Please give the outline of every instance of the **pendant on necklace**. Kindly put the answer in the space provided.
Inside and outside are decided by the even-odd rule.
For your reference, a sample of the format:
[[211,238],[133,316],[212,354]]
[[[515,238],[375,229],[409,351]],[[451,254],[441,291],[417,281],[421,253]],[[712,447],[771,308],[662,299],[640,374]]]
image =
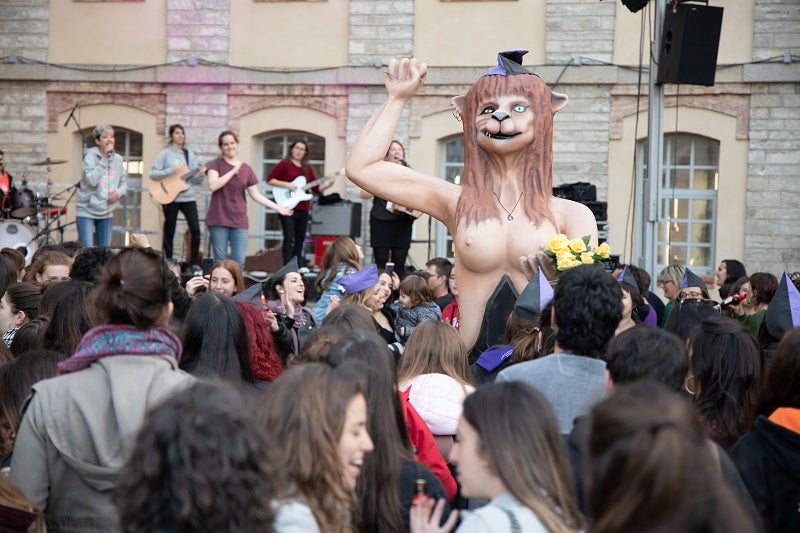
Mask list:
[[510,214],[508,214],[507,219],[508,221],[512,221],[513,220],[513,216]]

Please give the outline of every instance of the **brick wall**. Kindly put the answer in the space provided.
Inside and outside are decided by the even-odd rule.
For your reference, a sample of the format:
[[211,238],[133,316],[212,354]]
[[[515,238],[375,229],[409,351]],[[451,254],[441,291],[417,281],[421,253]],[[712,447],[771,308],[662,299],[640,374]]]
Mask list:
[[413,55],[414,19],[414,0],[350,0],[350,36],[348,45],[349,65],[372,65],[377,57],[385,61],[393,57],[409,57]]
[[12,54],[22,57],[39,61],[47,61],[49,22],[49,0],[3,0],[0,4],[0,56],[8,56]]
[[228,0],[167,0],[167,61],[172,62],[186,59],[191,56],[221,63],[227,63],[229,55],[230,7]]

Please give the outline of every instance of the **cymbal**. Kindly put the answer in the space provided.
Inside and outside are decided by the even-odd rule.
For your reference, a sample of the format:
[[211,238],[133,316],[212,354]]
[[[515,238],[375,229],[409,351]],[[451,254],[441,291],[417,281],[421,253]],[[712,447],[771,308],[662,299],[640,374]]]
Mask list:
[[57,160],[47,157],[45,160],[32,163],[32,166],[45,166],[62,164],[67,163],[67,160]]

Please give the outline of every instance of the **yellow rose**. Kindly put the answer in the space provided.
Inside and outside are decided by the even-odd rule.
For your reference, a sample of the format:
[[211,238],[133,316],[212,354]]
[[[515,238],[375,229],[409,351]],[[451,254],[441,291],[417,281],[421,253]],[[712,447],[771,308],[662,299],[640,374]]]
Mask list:
[[584,264],[594,264],[594,257],[592,253],[586,252],[582,252],[580,255],[581,262]]
[[562,271],[582,264],[570,253],[566,253],[559,256],[557,262],[557,268]]
[[569,241],[565,234],[561,234],[550,236],[548,243],[548,248],[554,252],[557,255],[562,251],[566,250],[569,245]]
[[569,247],[573,252],[578,253],[586,251],[586,245],[583,239],[574,239],[569,242]]
[[604,243],[600,244],[595,250],[595,254],[599,256],[604,259],[608,259],[609,257],[610,252],[610,248],[608,244],[604,242]]

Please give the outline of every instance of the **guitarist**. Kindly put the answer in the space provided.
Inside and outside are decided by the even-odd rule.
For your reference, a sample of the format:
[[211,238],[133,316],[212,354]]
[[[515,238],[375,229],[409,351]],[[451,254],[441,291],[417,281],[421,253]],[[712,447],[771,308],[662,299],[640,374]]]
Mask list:
[[196,156],[192,151],[187,149],[185,143],[186,138],[183,126],[179,124],[173,124],[169,128],[170,143],[158,155],[149,172],[150,179],[158,181],[180,170],[181,165],[187,165],[192,173],[187,180],[190,187],[178,195],[173,202],[162,206],[164,215],[163,242],[163,250],[166,260],[173,259],[173,241],[178,214],[182,211],[190,232],[190,247],[189,262],[191,266],[199,265],[200,233],[199,221],[194,189],[190,186],[202,183],[206,170],[205,165],[198,165]]
[[[316,179],[313,169],[308,163],[309,158],[308,143],[303,140],[296,140],[290,146],[287,156],[278,163],[269,173],[266,179],[267,184],[274,187],[283,187],[294,191],[298,188],[293,182],[296,178],[304,176],[308,184]],[[282,227],[283,237],[282,251],[284,264],[288,264],[292,257],[297,256],[299,266],[304,266],[306,262],[302,252],[309,219],[310,201],[304,201],[297,204],[294,208],[294,213],[290,216],[278,215]],[[310,189],[315,194],[319,194],[334,184],[335,177],[329,181]]]
[[[415,219],[407,214],[394,212],[387,209],[387,200],[375,196],[370,213],[370,236],[373,249],[373,259],[379,269],[384,269],[386,264],[390,257],[400,278],[404,277],[406,261],[411,243],[413,223]],[[399,141],[393,139],[384,160],[401,165],[407,166],[404,147]],[[360,196],[365,199],[372,198],[372,195],[362,190]]]

